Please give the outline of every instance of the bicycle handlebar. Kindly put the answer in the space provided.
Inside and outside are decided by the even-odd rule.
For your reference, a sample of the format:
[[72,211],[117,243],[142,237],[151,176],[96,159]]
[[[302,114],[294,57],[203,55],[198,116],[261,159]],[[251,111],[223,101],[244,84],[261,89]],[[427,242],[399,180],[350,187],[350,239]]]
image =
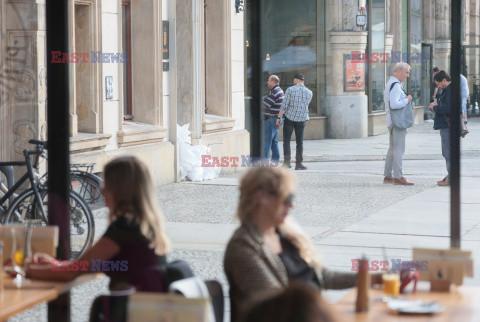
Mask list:
[[43,141],[35,139],[30,139],[28,142],[35,145],[40,146],[45,149],[47,148],[47,142],[45,141]]

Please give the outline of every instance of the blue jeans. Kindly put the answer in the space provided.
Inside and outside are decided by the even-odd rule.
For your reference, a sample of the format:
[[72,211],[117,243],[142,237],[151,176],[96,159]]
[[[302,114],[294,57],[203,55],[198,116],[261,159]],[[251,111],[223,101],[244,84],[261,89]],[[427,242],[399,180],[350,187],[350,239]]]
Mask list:
[[278,133],[279,129],[276,126],[276,122],[277,118],[269,118],[264,121],[264,154],[265,158],[269,159],[270,155],[270,149],[272,152],[272,160],[276,160],[278,161],[280,157],[279,153],[278,138]]
[[292,121],[285,117],[285,123],[283,129],[284,159],[285,163],[290,163],[291,159],[291,155],[290,142],[293,131],[295,131],[296,143],[296,163],[300,165],[303,161],[303,144],[304,130],[306,125],[306,121],[300,122],[296,122]]

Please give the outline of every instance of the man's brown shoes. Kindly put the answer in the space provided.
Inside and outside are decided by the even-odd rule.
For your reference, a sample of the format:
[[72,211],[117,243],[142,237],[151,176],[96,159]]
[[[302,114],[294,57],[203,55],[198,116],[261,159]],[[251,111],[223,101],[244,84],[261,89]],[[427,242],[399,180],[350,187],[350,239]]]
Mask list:
[[394,178],[386,177],[384,177],[383,183],[385,184],[394,183]]
[[438,181],[437,184],[439,186],[450,186],[450,183],[448,181],[446,177],[441,181]]
[[405,177],[403,177],[399,179],[393,179],[393,183],[396,185],[414,185],[414,183],[408,182]]

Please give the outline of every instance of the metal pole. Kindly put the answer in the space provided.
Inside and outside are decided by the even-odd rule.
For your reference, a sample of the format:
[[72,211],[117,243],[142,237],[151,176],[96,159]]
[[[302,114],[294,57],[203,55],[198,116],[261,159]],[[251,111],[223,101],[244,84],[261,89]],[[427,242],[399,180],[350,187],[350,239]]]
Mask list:
[[251,5],[247,7],[251,11],[250,15],[251,19],[251,28],[250,33],[252,56],[252,74],[251,79],[252,91],[251,114],[252,114],[251,137],[251,148],[250,152],[252,159],[261,158],[263,154],[263,111],[261,101],[261,93],[263,86],[262,55],[262,16],[263,0],[249,0]]
[[[67,179],[69,171],[69,81],[68,64],[62,63],[51,63],[52,51],[68,52],[68,0],[46,0],[47,62],[47,98],[48,150],[48,167],[49,171],[48,184],[48,216],[49,224],[59,226],[59,245],[57,249],[57,258],[69,260],[69,239],[70,233],[69,225],[70,217],[68,203],[69,184]],[[48,319],[52,321],[70,321],[70,294],[66,293],[48,304]]]
[[451,69],[451,107],[450,113],[451,117],[450,142],[451,146],[450,155],[450,181],[451,185],[450,208],[450,219],[451,217],[450,232],[451,236],[450,243],[452,248],[460,248],[460,156],[460,133],[461,111],[460,82],[461,62],[461,34],[462,26],[461,11],[461,0],[452,0],[451,3],[451,59],[450,63]]

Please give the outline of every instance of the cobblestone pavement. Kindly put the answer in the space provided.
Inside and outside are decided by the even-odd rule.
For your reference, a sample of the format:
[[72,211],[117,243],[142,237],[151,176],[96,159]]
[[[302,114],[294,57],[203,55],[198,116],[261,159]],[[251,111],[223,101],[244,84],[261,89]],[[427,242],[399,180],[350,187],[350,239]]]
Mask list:
[[[301,226],[308,227],[329,227],[314,239],[321,240],[350,225],[402,200],[436,186],[436,181],[443,178],[445,174],[445,163],[441,156],[438,145],[438,152],[434,158],[429,150],[426,156],[419,148],[411,152],[419,158],[408,158],[404,163],[404,173],[407,178],[415,182],[415,187],[389,186],[387,190],[382,183],[384,161],[381,153],[369,160],[351,161],[351,156],[345,153],[342,158],[337,156],[334,162],[307,162],[308,171],[295,171],[298,180],[295,204],[291,214]],[[166,185],[157,189],[157,197],[168,222],[183,223],[236,224],[235,214],[238,197],[238,174],[229,174],[214,182],[196,183],[185,182]],[[174,249],[170,255],[170,259],[183,259],[190,263],[195,273],[203,279],[219,279],[226,288],[227,284],[223,271],[223,251]],[[88,321],[90,306],[94,298],[100,294],[108,292],[108,278],[103,278],[76,288],[72,293],[72,321]],[[471,178],[480,178],[480,169],[478,160],[480,149],[472,148],[463,152],[462,167],[462,175]],[[8,321],[46,321],[46,305],[42,304],[11,319]],[[415,142],[415,137],[436,139],[439,133],[431,131],[432,123],[423,123],[409,130],[409,142]],[[100,211],[95,214],[96,228],[96,237],[100,237],[107,224],[107,211]],[[480,119],[472,122],[473,129],[480,131]],[[354,152],[356,143],[361,141],[350,140]],[[325,144],[335,144],[334,139]],[[347,140],[338,143],[348,144]]]

